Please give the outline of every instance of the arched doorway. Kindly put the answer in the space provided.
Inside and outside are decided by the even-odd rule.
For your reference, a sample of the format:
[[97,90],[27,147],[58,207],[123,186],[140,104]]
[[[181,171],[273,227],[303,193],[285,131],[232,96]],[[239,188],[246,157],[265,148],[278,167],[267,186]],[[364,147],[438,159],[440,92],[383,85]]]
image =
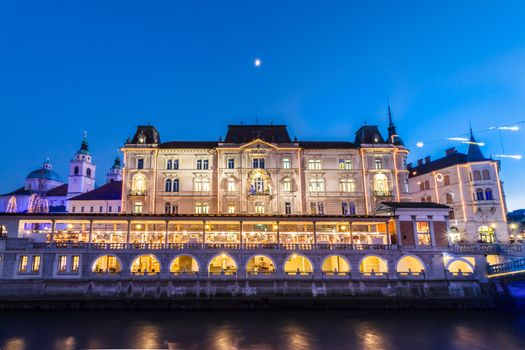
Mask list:
[[472,265],[466,261],[461,259],[456,259],[449,262],[447,269],[453,276],[456,276],[469,275],[473,274],[474,270]]
[[265,255],[256,255],[251,257],[248,261],[246,265],[246,273],[249,275],[267,275],[275,273],[275,265],[272,259]]
[[347,275],[350,271],[350,266],[347,260],[343,257],[339,255],[331,255],[326,257],[322,265],[322,270],[323,274],[330,275]]
[[131,266],[131,273],[134,275],[155,275],[160,273],[160,262],[155,256],[151,254],[141,255],[135,258]]
[[98,257],[93,263],[92,268],[92,272],[99,274],[116,274],[122,272],[122,265],[119,259],[114,255],[104,255]]
[[367,256],[362,259],[359,266],[361,274],[371,276],[379,275],[383,275],[388,272],[388,268],[386,260],[377,256]]
[[284,271],[286,275],[309,275],[313,273],[313,266],[309,259],[302,255],[296,254],[292,254],[286,261],[284,267]]
[[403,257],[398,261],[396,269],[399,274],[404,275],[420,275],[424,273],[425,269],[423,264],[420,259],[414,256],[407,255]]
[[199,271],[199,265],[197,261],[194,257],[187,255],[181,255],[174,258],[170,266],[170,272],[175,275],[196,275]]
[[237,262],[230,256],[226,254],[220,254],[211,259],[208,268],[208,273],[211,275],[236,275],[238,270]]

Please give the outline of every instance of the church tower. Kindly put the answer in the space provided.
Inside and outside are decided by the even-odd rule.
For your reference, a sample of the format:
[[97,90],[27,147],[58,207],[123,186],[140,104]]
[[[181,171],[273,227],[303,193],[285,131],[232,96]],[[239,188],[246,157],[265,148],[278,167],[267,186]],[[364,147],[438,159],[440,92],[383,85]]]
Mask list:
[[87,135],[84,131],[84,136],[80,148],[75,155],[74,159],[70,161],[70,169],[68,181],[68,192],[67,197],[70,198],[83,193],[90,191],[94,189],[95,175],[96,166],[92,162],[92,157],[88,149]]
[[122,170],[121,161],[118,154],[117,153],[116,159],[115,157],[114,163],[106,175],[106,183],[108,183],[116,181],[122,181]]

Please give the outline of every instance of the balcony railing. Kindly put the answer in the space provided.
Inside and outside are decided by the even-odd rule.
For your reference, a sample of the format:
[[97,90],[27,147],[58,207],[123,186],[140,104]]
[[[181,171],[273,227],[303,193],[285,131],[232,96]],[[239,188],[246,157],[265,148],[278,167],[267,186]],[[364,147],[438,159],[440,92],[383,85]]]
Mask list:
[[452,247],[456,252],[467,253],[505,253],[510,254],[514,253],[521,254],[525,251],[522,244],[518,244],[488,243],[455,243]]
[[378,197],[392,197],[393,195],[391,191],[375,191],[374,189],[373,194],[373,196]]
[[129,193],[130,196],[145,196],[147,195],[147,191],[145,190],[130,190]]

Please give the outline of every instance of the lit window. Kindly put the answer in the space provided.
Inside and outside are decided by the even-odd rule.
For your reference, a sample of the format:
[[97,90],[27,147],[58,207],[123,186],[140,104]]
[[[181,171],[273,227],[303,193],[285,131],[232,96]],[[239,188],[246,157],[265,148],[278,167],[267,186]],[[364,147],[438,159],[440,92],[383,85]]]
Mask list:
[[386,175],[382,174],[377,174],[374,176],[373,185],[373,190],[375,195],[387,195],[389,194],[389,190],[388,181]]
[[352,168],[352,161],[349,159],[340,159],[339,162],[339,169],[344,170],[351,170]]
[[22,255],[24,256],[20,256],[19,261],[19,267],[18,271],[21,272],[27,272],[28,260],[28,256],[26,255]]
[[265,208],[263,204],[258,202],[256,203],[255,204],[255,213],[258,214],[264,214],[265,212]]
[[234,158],[228,158],[227,161],[227,168],[230,169],[234,169],[235,167],[235,165]]
[[165,205],[165,214],[170,214],[171,212],[171,204],[168,202],[166,202]]
[[60,257],[59,255],[58,266],[58,272],[63,273],[67,271],[67,256],[63,255],[61,255]]
[[312,192],[323,192],[325,187],[324,184],[324,180],[322,179],[310,179],[309,182],[309,191]]
[[33,256],[32,261],[31,271],[34,272],[38,272],[40,268],[40,256],[36,255],[38,256]]
[[341,206],[342,211],[342,215],[355,215],[355,204],[350,202],[343,202]]
[[290,169],[291,167],[291,160],[288,158],[283,158],[282,161],[282,165],[283,169]]
[[290,178],[285,178],[283,184],[283,188],[284,192],[291,192],[292,190],[292,183]]
[[134,205],[133,212],[135,213],[139,213],[139,214],[143,212],[143,203],[139,202],[135,202]]
[[316,159],[318,160],[309,160],[308,163],[308,169],[313,170],[320,170],[322,168],[321,161],[321,160]]
[[229,180],[228,178],[227,186],[227,190],[228,192],[232,192],[235,191],[235,180],[231,178]]
[[198,214],[208,214],[209,212],[209,207],[207,203],[196,203],[195,208],[195,213]]
[[146,183],[144,175],[140,174],[138,174],[134,176],[132,182],[132,191],[138,194],[140,194],[145,193],[146,187]]
[[324,203],[322,202],[311,202],[310,205],[311,214],[316,215],[324,215]]
[[229,205],[228,208],[228,213],[230,214],[234,214],[235,212],[235,205]]
[[416,228],[418,239],[418,245],[431,245],[430,230],[430,223],[426,221],[417,221],[416,224]]
[[209,191],[210,185],[209,179],[205,178],[197,178],[195,181],[195,191],[201,191],[205,192]]
[[263,158],[253,158],[253,168],[258,169],[264,169],[265,167],[265,159]]
[[340,191],[343,192],[355,192],[356,188],[356,184],[354,179],[341,179],[340,182]]
[[80,257],[81,256],[75,255],[71,257],[73,258],[72,259],[71,272],[77,272],[79,271],[79,267]]

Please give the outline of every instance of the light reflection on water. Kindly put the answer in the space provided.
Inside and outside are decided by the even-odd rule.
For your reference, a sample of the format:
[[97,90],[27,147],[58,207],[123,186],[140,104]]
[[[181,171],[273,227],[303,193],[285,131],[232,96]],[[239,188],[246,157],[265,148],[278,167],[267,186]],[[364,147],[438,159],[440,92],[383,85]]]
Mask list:
[[267,311],[111,311],[61,311],[47,312],[25,311],[0,313],[0,350],[63,350],[108,348],[202,350],[267,350],[384,349],[388,350],[425,349],[525,349],[525,315],[484,311],[474,312],[462,310],[448,311],[407,311],[391,312],[322,311],[287,312]]

